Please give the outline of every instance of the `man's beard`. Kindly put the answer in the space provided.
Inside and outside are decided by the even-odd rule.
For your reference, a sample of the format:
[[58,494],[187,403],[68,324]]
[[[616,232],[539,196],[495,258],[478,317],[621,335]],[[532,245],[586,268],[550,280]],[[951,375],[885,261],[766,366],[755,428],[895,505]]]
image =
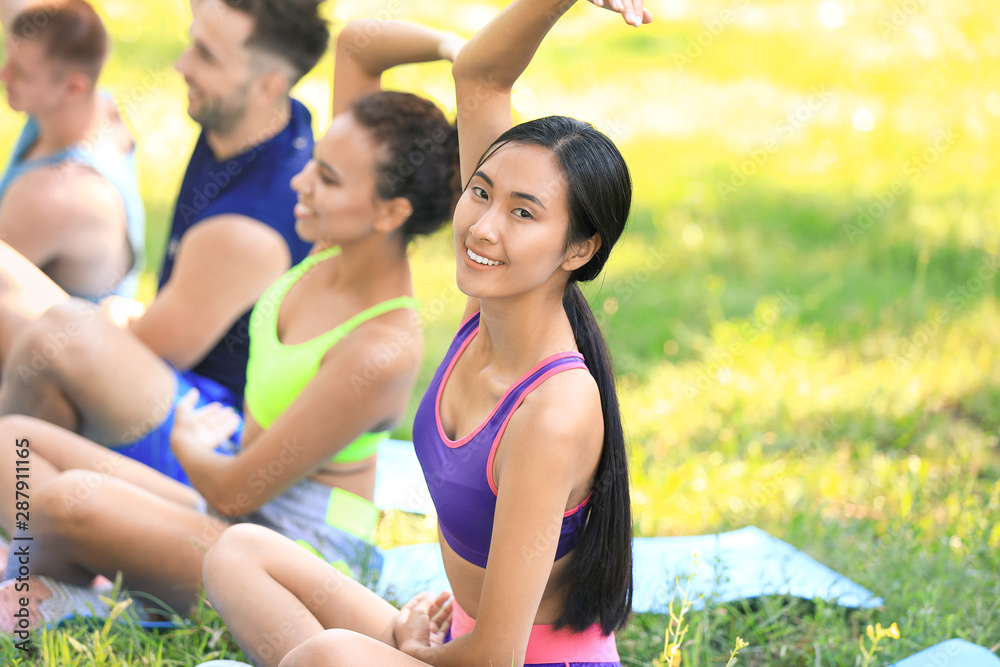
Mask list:
[[201,108],[195,113],[189,115],[207,132],[224,135],[232,131],[247,114],[250,84],[237,90],[229,100],[224,101],[218,98],[210,98],[202,96],[203,102]]

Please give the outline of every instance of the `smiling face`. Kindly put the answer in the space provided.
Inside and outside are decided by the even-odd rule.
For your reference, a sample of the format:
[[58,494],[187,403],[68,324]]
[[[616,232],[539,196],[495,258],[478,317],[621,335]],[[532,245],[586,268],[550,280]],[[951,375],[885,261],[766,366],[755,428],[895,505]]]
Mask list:
[[175,67],[183,76],[189,88],[189,115],[207,131],[223,134],[232,129],[246,114],[255,77],[251,63],[252,53],[243,45],[253,32],[254,21],[248,14],[232,9],[219,0],[204,0],[195,6],[190,33],[192,43],[175,62]]
[[561,295],[571,271],[580,264],[567,244],[569,222],[566,179],[555,156],[545,147],[511,143],[497,150],[472,177],[456,208],[454,224],[458,287],[467,295],[481,298],[517,296],[539,288],[551,288]]
[[295,208],[296,230],[300,237],[310,242],[337,245],[362,237],[371,231],[373,223],[379,216],[385,203],[378,200],[376,193],[376,147],[366,129],[359,125],[349,111],[335,117],[326,134],[315,146],[313,158],[290,182],[299,197]]

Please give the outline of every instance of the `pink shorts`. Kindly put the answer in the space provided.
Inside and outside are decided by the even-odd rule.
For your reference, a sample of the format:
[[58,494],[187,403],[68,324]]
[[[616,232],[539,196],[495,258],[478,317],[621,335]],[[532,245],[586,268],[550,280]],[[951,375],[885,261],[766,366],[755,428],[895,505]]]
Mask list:
[[[566,628],[555,632],[552,625],[533,625],[529,637],[524,665],[539,667],[620,667],[621,665],[613,633],[606,637],[602,635],[599,626],[595,625],[581,633],[575,633]],[[471,631],[476,622],[453,600],[453,610],[452,621],[446,641],[459,637]]]

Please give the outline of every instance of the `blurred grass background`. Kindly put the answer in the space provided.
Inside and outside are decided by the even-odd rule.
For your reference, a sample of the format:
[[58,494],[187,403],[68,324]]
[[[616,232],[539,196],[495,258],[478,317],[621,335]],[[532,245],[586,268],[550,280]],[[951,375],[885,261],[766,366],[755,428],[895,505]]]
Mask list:
[[[632,169],[635,187],[633,218],[604,275],[587,290],[616,358],[631,447],[637,535],[701,534],[757,524],[885,598],[884,608],[855,612],[819,602],[775,598],[708,607],[692,615],[684,664],[722,664],[737,634],[753,644],[739,658],[750,665],[855,665],[858,636],[869,622],[898,623],[903,637],[885,646],[883,665],[955,635],[992,648],[1000,646],[1000,466],[997,430],[1000,420],[1000,312],[997,307],[1000,226],[1000,4],[986,0],[946,3],[941,0],[705,0],[651,0],[655,23],[638,30],[591,6],[578,5],[556,28],[515,90],[515,111],[521,119],[557,113],[590,120],[616,140]],[[185,113],[184,81],[170,67],[186,43],[187,2],[135,3],[97,2],[117,39],[102,84],[117,95],[139,142],[138,164],[149,217],[150,297],[173,203],[197,130]],[[417,243],[413,257],[428,339],[417,395],[425,388],[457,325],[463,299],[454,286],[454,263],[448,231]],[[506,3],[341,0],[324,6],[335,27],[356,16],[413,20],[470,35]],[[386,76],[386,86],[426,94],[453,114],[454,102],[447,65],[403,67]],[[648,665],[663,647],[664,617],[639,616],[618,641],[625,665]],[[330,56],[295,91],[312,110],[317,135],[329,124]],[[147,664],[190,664],[185,656],[214,655],[202,640],[152,636]],[[396,515],[384,522],[383,543],[433,538],[432,522]],[[11,146],[22,121],[0,108],[0,148]],[[409,437],[409,418],[396,436]]]

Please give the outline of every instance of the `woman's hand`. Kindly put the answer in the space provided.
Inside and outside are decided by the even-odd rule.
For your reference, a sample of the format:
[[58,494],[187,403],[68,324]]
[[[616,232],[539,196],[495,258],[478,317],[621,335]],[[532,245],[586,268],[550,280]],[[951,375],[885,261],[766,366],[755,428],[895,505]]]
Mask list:
[[623,15],[625,21],[629,24],[637,27],[652,22],[652,16],[649,10],[643,7],[643,0],[589,0],[592,4]]
[[451,593],[443,592],[435,596],[427,591],[416,596],[401,608],[393,627],[393,633],[398,649],[412,656],[423,650],[442,645],[451,621],[452,612]]
[[176,454],[177,450],[211,452],[235,433],[240,423],[240,418],[233,408],[223,406],[218,403],[211,403],[196,409],[199,393],[196,389],[191,389],[176,405],[174,421],[170,439],[171,447]]

